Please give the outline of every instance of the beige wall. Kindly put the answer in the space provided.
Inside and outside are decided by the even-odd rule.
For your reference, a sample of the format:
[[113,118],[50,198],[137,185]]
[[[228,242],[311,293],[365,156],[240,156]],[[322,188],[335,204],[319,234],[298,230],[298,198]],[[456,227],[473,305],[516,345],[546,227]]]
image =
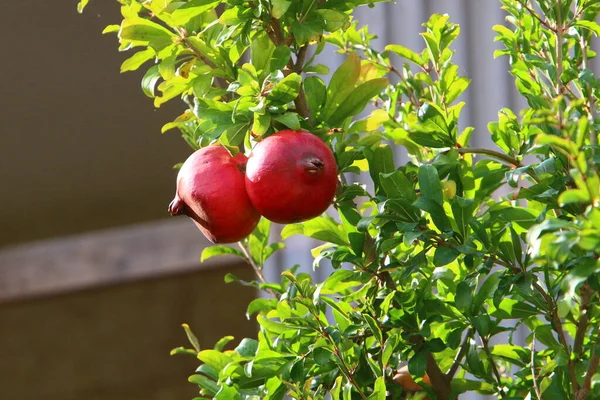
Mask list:
[[[184,160],[191,151],[176,132],[161,136],[160,127],[180,114],[183,107],[176,101],[156,110],[140,88],[141,73],[118,74],[121,62],[131,54],[118,53],[115,35],[100,35],[106,25],[119,22],[119,7],[117,1],[93,0],[83,16],[76,14],[76,1],[19,0],[2,2],[0,86],[0,253],[16,244],[170,217],[166,210],[174,193],[176,172],[171,166]],[[205,347],[210,347],[223,335],[254,336],[255,326],[245,319],[245,306],[255,295],[254,290],[222,282],[227,271],[249,279],[247,266],[233,265],[163,278],[46,297],[31,301],[0,304],[0,399],[5,400],[146,400],[189,399],[198,393],[186,380],[199,363],[192,358],[168,356],[170,349],[188,342],[179,324],[189,322]],[[100,276],[122,265],[108,265],[99,243],[90,253]],[[38,264],[40,273],[26,277],[30,280],[43,279],[55,270],[42,259]],[[28,266],[0,262],[1,277]],[[81,274],[76,262],[59,269]],[[198,261],[203,244],[196,229],[194,233],[199,240],[194,262]]]
[[119,65],[130,53],[118,53],[116,35],[100,35],[106,25],[119,22],[119,4],[113,0],[92,1],[85,15],[76,14],[76,1],[19,0],[2,2],[3,21],[0,25],[0,35],[3,39],[0,72],[0,245],[168,217],[166,210],[174,192],[175,173],[171,166],[184,160],[190,150],[176,132],[166,135],[160,135],[160,127],[180,114],[182,107],[177,101],[156,110],[140,88],[141,73],[119,74]]
[[198,393],[194,386],[186,381],[200,363],[191,356],[169,356],[170,349],[183,345],[189,346],[180,323],[188,322],[204,348],[210,348],[223,336],[233,334],[238,342],[244,337],[254,337],[255,326],[245,318],[245,306],[255,295],[254,290],[234,284],[223,284],[223,275],[229,271],[244,279],[250,278],[248,266],[237,266],[231,268],[208,271],[126,285],[103,288],[24,303],[0,306],[0,397],[4,400],[169,400],[193,398]]

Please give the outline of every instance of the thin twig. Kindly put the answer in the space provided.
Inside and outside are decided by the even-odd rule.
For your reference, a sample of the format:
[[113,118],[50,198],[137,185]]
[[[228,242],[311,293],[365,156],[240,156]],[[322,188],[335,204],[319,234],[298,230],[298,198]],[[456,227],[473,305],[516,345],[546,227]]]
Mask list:
[[541,18],[537,13],[537,12],[530,7],[527,3],[527,0],[517,0],[527,11],[543,25],[549,29],[554,32],[556,32],[557,28],[553,27],[546,21],[541,19]]
[[554,325],[554,329],[557,333],[561,344],[567,357],[567,362],[570,379],[575,393],[579,389],[579,385],[576,378],[573,362],[569,356],[569,350],[566,338],[562,324],[557,312],[557,308],[555,305],[553,300],[550,296],[539,284],[540,283],[534,281],[532,285],[542,296],[546,302],[549,309],[548,315],[551,319]]
[[463,154],[465,153],[484,154],[507,162],[512,165],[516,167],[523,167],[522,163],[516,159],[511,157],[507,155],[493,150],[482,148],[470,148],[465,147],[456,149],[459,153]]
[[[557,97],[562,95],[564,90],[563,89],[562,79],[563,67],[563,33],[562,8],[562,4],[561,0],[557,0],[556,6],[557,26],[557,30],[555,31],[557,40],[556,45],[556,61],[557,65],[556,76],[556,87]],[[560,104],[558,104],[558,117],[559,129],[563,129],[563,114],[562,109]]]
[[452,379],[458,370],[461,362],[465,355],[467,351],[467,347],[474,332],[473,328],[470,328],[467,333],[462,344],[460,349],[450,369],[446,375],[450,379]]
[[[262,272],[262,267],[258,266],[250,254],[247,248],[243,244],[242,242],[238,242],[239,247],[243,253],[247,261],[252,267],[261,283],[265,284],[268,283],[265,278]],[[274,297],[278,299],[279,297],[277,293],[273,290],[269,288],[264,289]]]
[[538,399],[539,400],[543,400],[540,393],[535,373],[535,332],[533,332],[533,336],[531,350],[531,369],[533,384],[534,390]]
[[583,384],[581,388],[576,392],[575,396],[575,400],[586,400],[591,389],[591,381],[597,370],[600,362],[600,358],[595,351],[595,346],[592,350],[592,355],[590,360],[588,369],[584,378]]
[[344,360],[342,356],[339,348],[333,338],[330,336],[318,315],[311,311],[311,313],[316,320],[320,328],[320,333],[324,338],[330,342],[334,350],[334,353],[340,362],[340,366],[343,373],[344,373],[351,384],[357,391],[363,400],[367,400],[366,396],[354,378],[354,377]]
[[593,292],[588,283],[584,283],[579,289],[581,301],[580,302],[580,312],[581,314],[577,324],[576,332],[574,340],[573,351],[576,357],[579,358],[581,356],[583,348],[583,343],[587,330],[589,322],[589,314],[588,310]]
[[487,357],[497,381],[499,393],[501,398],[505,398],[505,393],[502,387],[501,375],[500,375],[495,362],[489,349],[488,342],[487,340],[482,337],[481,336],[481,340],[483,345],[484,352],[486,353]]
[[[305,91],[304,90],[304,84],[302,83],[297,97],[293,100],[298,114],[306,118],[311,126],[313,125],[313,120],[309,110]],[[291,65],[290,66],[296,73],[301,74],[303,69],[308,47],[306,45],[301,47],[298,51],[295,64],[290,61]]]

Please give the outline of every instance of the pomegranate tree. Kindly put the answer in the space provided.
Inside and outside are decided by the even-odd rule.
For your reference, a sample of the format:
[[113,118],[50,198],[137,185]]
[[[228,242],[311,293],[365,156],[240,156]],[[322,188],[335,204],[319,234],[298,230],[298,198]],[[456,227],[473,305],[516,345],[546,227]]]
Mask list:
[[[195,356],[202,363],[189,378],[202,399],[311,399],[320,400],[453,399],[469,391],[502,399],[584,400],[600,398],[600,147],[598,143],[600,82],[593,72],[595,36],[600,35],[599,0],[500,0],[507,22],[493,27],[500,45],[496,51],[515,78],[515,89],[525,98],[523,110],[499,109],[498,120],[472,128],[461,117],[465,99],[477,98],[469,110],[471,115],[484,115],[477,107],[490,96],[463,96],[471,82],[453,61],[453,44],[461,29],[445,15],[433,14],[423,26],[423,47],[416,51],[399,44],[375,45],[374,35],[351,15],[361,5],[373,6],[378,0],[120,0],[123,21],[104,30],[117,34],[121,50],[137,50],[122,66],[123,72],[143,67],[142,90],[159,106],[174,98],[181,99],[185,110],[162,130],[178,129],[189,145],[198,150],[181,168],[171,213],[189,215],[212,242],[238,242],[240,249],[215,245],[203,250],[202,259],[229,253],[243,258],[257,271],[257,282],[243,282],[228,274],[225,279],[259,288],[270,297],[256,299],[248,306],[247,317],[256,317],[259,333],[228,348],[229,336],[210,349],[186,328],[192,347],[173,350]],[[324,264],[334,268],[322,282],[290,265],[281,265],[282,279],[267,283],[262,272],[266,262],[293,235],[304,235],[321,242],[312,252],[315,267]],[[319,62],[319,54],[334,48],[344,60],[334,71]],[[495,142],[490,148],[472,145],[475,134]],[[270,220],[286,224],[278,235],[272,234]],[[460,3],[474,14],[483,1]]]

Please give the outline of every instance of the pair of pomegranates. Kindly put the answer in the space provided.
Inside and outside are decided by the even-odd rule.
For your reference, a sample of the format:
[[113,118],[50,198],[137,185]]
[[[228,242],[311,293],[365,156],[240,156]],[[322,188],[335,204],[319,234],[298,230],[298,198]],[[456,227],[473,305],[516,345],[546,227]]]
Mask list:
[[261,215],[274,222],[287,224],[314,218],[324,212],[332,202],[337,186],[337,168],[334,156],[328,146],[316,136],[310,132],[285,130],[272,135],[259,142],[254,148],[249,158],[240,153],[233,157],[223,146],[209,146],[196,151],[182,165],[177,178],[177,191],[168,211],[173,215],[188,215],[212,243],[229,243],[238,241],[249,235],[257,225]]

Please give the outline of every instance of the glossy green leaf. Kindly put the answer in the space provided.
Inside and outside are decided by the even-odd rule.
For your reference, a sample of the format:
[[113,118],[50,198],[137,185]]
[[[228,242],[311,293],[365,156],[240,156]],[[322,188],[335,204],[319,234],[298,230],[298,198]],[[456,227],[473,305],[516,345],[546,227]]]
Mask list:
[[294,100],[298,95],[302,81],[302,77],[295,73],[292,73],[286,77],[275,85],[271,91],[268,97],[271,101],[280,103],[285,104],[290,102]]
[[333,115],[334,111],[346,100],[348,96],[354,89],[360,73],[360,58],[352,52],[345,61],[334,73],[327,88],[327,99],[325,105],[325,120],[329,120]]
[[376,96],[387,87],[388,83],[387,79],[383,78],[374,79],[364,83],[355,88],[348,96],[333,112],[327,121],[330,126],[337,126],[343,122],[346,118],[354,116],[362,112],[371,99]]
[[444,203],[443,202],[443,192],[441,182],[438,173],[437,168],[432,165],[422,165],[419,170],[419,186],[421,191],[421,195],[425,198],[433,200],[440,204]]
[[232,255],[242,258],[245,258],[244,254],[240,250],[227,246],[220,245],[211,246],[206,248],[202,251],[201,258],[201,263],[215,256]]
[[157,83],[160,78],[160,74],[157,65],[155,65],[148,69],[148,70],[142,79],[141,85],[144,93],[147,97],[154,98],[155,96],[155,88]]
[[201,15],[205,13],[214,9],[217,5],[222,2],[219,0],[190,0],[175,10],[171,15],[171,19],[175,25],[182,26],[186,25],[191,19]]

